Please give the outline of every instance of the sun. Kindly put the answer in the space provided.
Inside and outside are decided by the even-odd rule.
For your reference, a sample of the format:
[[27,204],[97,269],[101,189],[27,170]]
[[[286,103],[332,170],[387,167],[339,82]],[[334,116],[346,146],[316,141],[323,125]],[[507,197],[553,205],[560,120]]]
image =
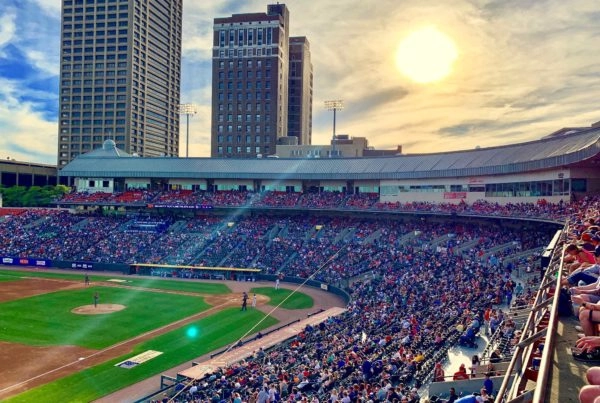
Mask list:
[[455,45],[451,38],[434,27],[426,27],[412,33],[402,40],[398,47],[396,55],[396,64],[401,73],[417,83],[429,83],[439,81],[447,76],[451,73],[453,64],[458,57],[458,53]]

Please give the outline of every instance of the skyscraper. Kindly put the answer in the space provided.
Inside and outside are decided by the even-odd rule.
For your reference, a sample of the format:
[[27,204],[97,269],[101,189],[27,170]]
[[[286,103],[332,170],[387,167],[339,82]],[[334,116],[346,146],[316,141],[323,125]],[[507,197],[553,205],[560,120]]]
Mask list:
[[306,37],[289,37],[289,85],[288,89],[289,93],[288,110],[288,136],[293,136],[298,138],[298,145],[310,145],[312,142],[312,106],[313,84],[313,71],[312,67],[309,42]]
[[179,117],[178,108],[180,101],[182,15],[182,0],[62,0],[62,9],[58,155],[58,167],[62,167],[78,155],[102,146],[104,140],[111,139],[126,152],[143,156],[177,156],[179,151]]
[[267,6],[267,13],[234,14],[230,17],[214,19],[213,36],[212,75],[211,157],[251,157],[274,154],[278,137],[287,136],[288,123],[289,29],[289,12],[285,4],[272,4]]

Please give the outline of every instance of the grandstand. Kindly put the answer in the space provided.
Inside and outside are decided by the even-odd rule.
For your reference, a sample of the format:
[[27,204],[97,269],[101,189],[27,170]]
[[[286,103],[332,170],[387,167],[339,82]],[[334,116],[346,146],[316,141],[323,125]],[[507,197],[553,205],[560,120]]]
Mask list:
[[[198,399],[228,399],[241,392],[244,402],[267,380],[291,386],[285,393],[327,401],[334,390],[375,400],[383,384],[390,383],[400,395],[425,394],[436,362],[444,362],[475,318],[482,324],[487,308],[499,309],[498,327],[487,338],[482,367],[475,367],[476,378],[431,384],[432,395],[444,394],[451,385],[466,394],[478,390],[488,363],[493,363],[495,394],[500,401],[547,401],[546,388],[556,325],[554,276],[560,265],[562,243],[552,238],[566,223],[583,218],[588,210],[598,212],[597,192],[600,187],[600,128],[509,146],[448,153],[355,159],[305,160],[268,159],[252,160],[144,158],[130,157],[107,142],[102,149],[78,157],[60,171],[75,188],[56,204],[66,210],[7,210],[1,226],[0,255],[4,264],[31,265],[42,261],[46,267],[82,267],[142,275],[188,279],[214,278],[249,280],[311,281],[318,288],[339,287],[351,295],[346,311],[310,324],[260,353],[210,369],[205,377],[182,370],[173,385],[160,391],[187,401],[191,384],[199,385]],[[498,364],[491,361],[495,349],[506,359]],[[516,282],[523,282],[524,290],[512,298]],[[542,265],[542,256],[552,257]]]
[[[479,201],[500,205],[544,202],[552,205],[571,200],[575,196],[597,191],[600,186],[600,128],[593,128],[572,133],[519,144],[446,153],[407,155],[374,158],[284,159],[140,158],[130,156],[115,147],[113,142],[107,141],[102,148],[80,156],[60,170],[61,180],[71,183],[78,193],[110,193],[115,195],[109,202],[114,204],[122,193],[136,189],[148,191],[194,191],[196,195],[187,195],[185,204],[180,203],[180,192],[170,198],[163,195],[148,202],[174,207],[168,200],[177,200],[178,205],[190,208],[259,205],[287,208],[305,207],[310,208],[355,208],[368,209],[372,207],[394,210],[396,203],[470,205]],[[355,203],[359,194],[377,194],[378,198],[371,196],[359,203]],[[60,203],[72,205],[78,203],[65,199]],[[328,192],[328,198],[314,196],[323,192]]]

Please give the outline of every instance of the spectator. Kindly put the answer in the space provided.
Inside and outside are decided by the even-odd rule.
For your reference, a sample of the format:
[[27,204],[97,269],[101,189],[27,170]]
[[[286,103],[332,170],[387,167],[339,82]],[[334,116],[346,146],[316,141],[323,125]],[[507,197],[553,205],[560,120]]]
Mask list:
[[489,372],[485,372],[485,377],[483,385],[484,389],[488,395],[492,395],[493,393],[494,387],[493,382],[491,379],[491,375]]
[[454,373],[453,380],[467,380],[469,379],[469,375],[467,373],[466,368],[464,364],[461,364],[458,371]]

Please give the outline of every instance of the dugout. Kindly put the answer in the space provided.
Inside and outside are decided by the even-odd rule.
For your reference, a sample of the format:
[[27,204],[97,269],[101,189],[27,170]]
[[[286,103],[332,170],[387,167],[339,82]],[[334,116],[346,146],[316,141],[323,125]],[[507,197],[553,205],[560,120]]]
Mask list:
[[252,268],[211,267],[183,265],[155,264],[140,263],[129,264],[129,274],[159,277],[163,278],[202,279],[230,280],[239,281],[256,281],[256,277],[261,271],[260,269]]

